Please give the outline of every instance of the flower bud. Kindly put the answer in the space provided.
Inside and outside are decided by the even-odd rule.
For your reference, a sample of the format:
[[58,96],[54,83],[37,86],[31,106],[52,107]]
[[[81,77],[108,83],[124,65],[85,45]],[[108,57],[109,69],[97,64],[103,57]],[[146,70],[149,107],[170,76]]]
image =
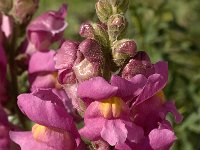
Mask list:
[[86,59],[94,65],[100,66],[102,62],[103,58],[102,51],[101,52],[101,47],[95,40],[89,39],[88,39],[84,40],[84,41],[80,43],[79,48],[78,48],[81,53],[83,54]]
[[4,12],[6,14],[9,12],[12,7],[12,0],[0,0],[0,12]]
[[116,12],[113,13],[125,13],[127,11],[129,3],[129,0],[109,0],[110,3],[116,11]]
[[113,41],[114,41],[123,36],[127,28],[127,22],[126,18],[122,15],[120,14],[115,14],[117,15],[113,15],[109,18],[108,23],[108,33],[110,37],[110,40]]
[[107,33],[107,29],[104,26],[104,24],[99,24],[87,22],[83,24],[82,23],[79,33],[82,37],[93,39],[96,40],[99,44],[105,46],[103,47],[107,47],[109,44],[109,38]]
[[137,46],[135,42],[135,41],[127,39],[123,39],[123,40],[118,41],[114,43],[113,50],[116,52],[128,54],[130,56],[134,56],[136,52],[137,48]]
[[39,0],[14,0],[13,7],[10,13],[16,20],[17,22],[22,23],[28,21],[29,21],[30,18],[35,12],[38,7]]
[[123,40],[118,41],[114,43],[114,45],[112,49],[112,53],[114,62],[119,66],[122,66],[128,58],[132,56],[133,57],[136,53],[137,47],[136,43],[132,40],[127,39],[123,39]]
[[92,23],[87,22],[85,23],[83,23],[80,28],[79,34],[83,37],[88,38],[94,38],[94,29],[91,24]]
[[92,25],[94,29],[94,35],[95,33],[94,38],[97,42],[98,41],[99,44],[105,47],[108,47],[109,45],[109,37],[107,31],[107,29],[102,25],[104,24],[92,24]]
[[105,23],[109,20],[108,19],[112,14],[112,7],[108,1],[109,0],[99,0],[96,4],[96,12],[98,17],[101,22]]
[[122,77],[128,80],[129,80],[133,77],[138,74],[141,74],[147,77],[154,72],[154,68],[151,62],[149,57],[145,52],[141,51],[140,51],[134,56],[134,58],[129,61],[129,62],[125,67],[122,72]]

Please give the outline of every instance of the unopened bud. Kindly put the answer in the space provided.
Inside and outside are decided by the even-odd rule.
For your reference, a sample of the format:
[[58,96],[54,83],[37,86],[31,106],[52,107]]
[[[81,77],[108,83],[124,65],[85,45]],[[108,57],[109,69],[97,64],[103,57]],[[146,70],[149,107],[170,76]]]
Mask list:
[[87,39],[83,41],[80,44],[78,50],[79,48],[79,50],[84,56],[88,61],[94,65],[101,66],[103,60],[103,56],[102,52],[101,47],[95,40],[89,39]]
[[114,10],[113,11],[114,15],[116,13],[125,13],[127,11],[129,4],[129,0],[109,0],[109,1],[112,6]]
[[106,30],[103,25],[97,24],[92,24],[92,25],[94,29],[94,39],[99,42],[99,44],[105,47],[108,47],[109,43],[109,37],[107,32],[107,28]]
[[39,0],[14,0],[13,5],[13,7],[10,13],[15,19],[17,22],[22,23],[28,21],[30,18],[35,12],[38,7]]
[[112,14],[112,7],[108,1],[109,0],[99,0],[96,4],[96,12],[100,21],[104,23],[107,23],[108,19]]
[[108,36],[106,27],[104,27],[104,24],[99,24],[87,22],[87,23],[82,24],[80,28],[79,34],[83,37],[96,40],[99,44],[105,47],[107,47],[109,44],[109,36]]
[[125,67],[122,72],[122,77],[128,80],[129,80],[133,77],[138,74],[141,74],[147,77],[153,73],[154,72],[154,68],[152,64],[148,55],[144,52],[143,51],[139,51],[134,57],[134,58],[129,61],[129,62]]
[[9,12],[12,7],[12,0],[0,0],[0,12],[2,12],[6,14]]
[[117,15],[113,15],[109,18],[108,23],[108,31],[110,38],[110,39],[112,42],[123,36],[125,34],[127,27],[127,21],[125,17],[121,14],[115,14]]
[[79,34],[83,37],[88,38],[92,38],[93,40],[94,36],[94,29],[91,24],[90,22],[85,22],[87,23],[83,23],[80,28]]
[[123,39],[123,40],[118,41],[114,43],[114,45],[112,49],[112,53],[114,62],[119,66],[122,66],[128,58],[133,57],[136,53],[137,47],[136,43],[132,40],[127,39]]

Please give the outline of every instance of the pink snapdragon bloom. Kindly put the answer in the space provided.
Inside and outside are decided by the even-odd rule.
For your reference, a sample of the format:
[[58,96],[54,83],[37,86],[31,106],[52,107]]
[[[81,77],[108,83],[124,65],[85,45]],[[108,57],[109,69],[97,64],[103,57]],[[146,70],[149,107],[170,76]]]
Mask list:
[[83,146],[80,139],[80,135],[79,135],[72,118],[67,112],[60,98],[51,90],[37,90],[30,94],[22,94],[18,96],[18,105],[21,111],[31,120],[36,123],[32,128],[32,131],[21,132],[17,132],[11,131],[10,134],[11,139],[18,144],[19,144],[22,150],[31,150],[33,149],[42,150],[46,149],[51,150],[59,149],[60,150],[65,150],[66,148],[70,150],[79,149],[84,149],[84,144]]
[[84,120],[85,126],[80,130],[80,134],[86,138],[90,139],[90,140],[94,141],[102,139],[109,143],[111,146],[115,146],[117,144],[124,143],[128,139],[136,143],[143,138],[144,132],[142,128],[138,126],[130,120],[129,115],[130,117],[130,110],[126,102],[132,98],[137,97],[145,83],[142,75],[137,75],[131,80],[133,81],[128,81],[122,78],[114,75],[111,79],[110,84],[104,79],[101,77],[96,77],[84,82],[80,83],[78,87],[78,95],[88,106],[85,112],[84,116]]
[[[138,150],[145,149],[161,150],[169,149],[176,139],[175,135],[170,124],[166,119],[166,115],[170,112],[174,115],[176,122],[181,123],[182,117],[176,109],[175,105],[171,102],[164,102],[164,96],[162,90],[167,82],[168,72],[167,63],[163,62],[159,62],[152,66],[154,70],[150,76],[150,72],[148,78],[141,74],[136,75],[129,80],[122,79],[121,77],[113,76],[111,79],[110,84],[101,77],[96,77],[82,83],[78,86],[78,95],[88,106],[85,112],[84,118],[85,126],[80,131],[81,135],[91,140],[99,140],[101,138],[119,150],[129,150],[134,149]],[[164,139],[164,134],[168,134],[168,138]]]
[[7,61],[5,53],[3,47],[0,46],[0,84],[1,82],[0,87],[0,104],[6,101],[7,97],[7,93],[6,88],[7,84],[6,75]]
[[[134,149],[138,150],[142,149],[157,150],[168,150],[174,142],[176,138],[170,123],[166,120],[166,116],[170,111],[175,118],[176,123],[180,123],[182,120],[182,116],[178,112],[173,102],[169,101],[165,103],[165,99],[163,91],[162,91],[165,86],[167,82],[168,74],[168,70],[167,63],[163,62],[159,62],[155,64],[152,64],[153,71],[147,73],[146,70],[142,70],[148,74],[147,78],[143,76],[146,82],[139,95],[135,98],[131,107],[131,114],[130,116],[134,123],[142,128],[144,132],[145,137],[141,141],[136,144],[128,140],[123,144],[116,145],[116,149],[121,150],[125,150],[123,149],[129,150]],[[166,137],[167,134],[167,139]]]
[[31,86],[31,91],[33,91],[37,89],[52,89],[62,100],[69,113],[72,113],[76,118],[75,113],[73,107],[66,93],[59,83],[58,84],[57,75],[57,70],[55,67],[54,57],[55,55],[55,51],[51,50],[50,51],[44,52],[40,52],[38,51],[33,54],[30,58],[28,72],[29,70],[29,79]]
[[52,43],[53,42],[55,42],[61,40],[65,29],[66,29],[67,25],[66,21],[65,23],[65,19],[67,8],[67,6],[63,4],[59,11],[49,11],[45,13],[38,17],[30,23],[27,29],[27,35],[30,42],[30,46],[31,44],[33,48],[34,46],[36,50],[41,50],[39,51],[46,50],[47,50]]

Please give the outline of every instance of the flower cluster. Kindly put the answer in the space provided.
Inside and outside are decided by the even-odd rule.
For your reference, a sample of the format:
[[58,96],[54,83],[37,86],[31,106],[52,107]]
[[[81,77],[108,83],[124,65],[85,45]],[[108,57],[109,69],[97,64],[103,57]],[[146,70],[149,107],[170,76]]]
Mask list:
[[[127,21],[125,17],[129,2],[128,0],[99,0],[96,4],[96,12],[100,21],[99,23],[87,22],[81,25],[79,33],[84,39],[83,41],[73,41],[64,38],[64,32],[67,27],[67,23],[65,20],[67,13],[67,6],[63,4],[58,11],[48,11],[31,21],[30,20],[38,5],[39,0],[15,0],[11,7],[9,2],[4,4],[0,3],[0,9],[5,13],[1,15],[0,44],[0,144],[0,149],[8,149],[9,145],[13,145],[10,139],[16,143],[23,150],[30,150],[34,149],[43,150],[81,150],[88,149],[107,150],[111,149],[122,150],[169,150],[176,139],[171,122],[167,118],[167,113],[172,113],[176,123],[182,122],[182,117],[176,109],[174,102],[169,101],[165,98],[164,89],[167,83],[168,77],[168,62],[160,61],[156,63],[152,63],[147,53],[137,49],[137,43],[133,40],[124,38],[127,26]],[[21,127],[25,127],[27,122],[27,118],[17,111],[18,109],[32,121],[31,125],[31,131],[21,131],[19,127],[10,127],[14,126],[8,123],[7,116],[3,108],[4,104],[9,96],[6,90],[8,83],[6,76],[7,64],[8,61],[11,74],[11,82],[15,85],[10,89],[16,92],[18,79],[16,76],[22,72],[26,72],[28,82],[30,87],[26,94],[20,94],[17,98],[17,102],[18,108],[14,107],[14,112],[18,114]],[[15,38],[17,33],[15,28],[20,28],[25,25],[27,26],[25,39],[16,47]],[[10,48],[15,48],[19,51],[10,52]],[[59,48],[52,48],[52,44],[57,44]]]

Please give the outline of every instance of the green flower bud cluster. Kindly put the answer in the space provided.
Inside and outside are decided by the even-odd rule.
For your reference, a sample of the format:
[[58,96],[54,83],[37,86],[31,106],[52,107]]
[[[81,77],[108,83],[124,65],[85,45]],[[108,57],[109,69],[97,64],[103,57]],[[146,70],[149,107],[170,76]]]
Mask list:
[[128,60],[136,54],[137,47],[135,42],[132,40],[127,39],[123,39],[124,35],[125,35],[128,24],[128,23],[125,17],[125,14],[128,8],[129,4],[129,0],[99,0],[96,4],[96,11],[99,19],[106,27],[106,33],[107,31],[108,39],[105,32],[100,32],[102,31],[97,25],[93,25],[94,31],[94,32],[98,32],[97,37],[96,35],[96,40],[100,41],[100,45],[105,45],[109,44],[108,48],[109,48],[108,52],[110,53],[112,61],[118,68],[122,67],[127,61]]
[[109,39],[112,43],[113,42],[117,40],[121,37],[122,37],[125,32],[126,32],[127,26],[127,22],[125,16],[124,16],[128,8],[129,0],[99,0],[96,4],[96,12],[101,22],[106,24],[108,28]]

